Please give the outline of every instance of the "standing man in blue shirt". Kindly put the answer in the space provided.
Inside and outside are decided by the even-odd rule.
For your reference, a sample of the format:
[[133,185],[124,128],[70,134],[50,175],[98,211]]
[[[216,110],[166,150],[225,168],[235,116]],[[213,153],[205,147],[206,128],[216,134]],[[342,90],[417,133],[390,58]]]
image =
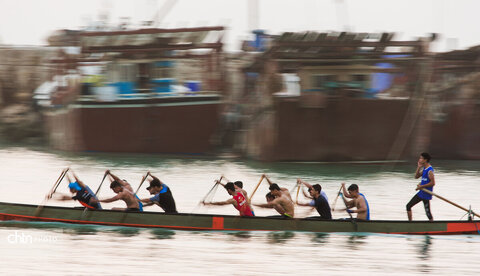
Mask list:
[[415,205],[421,201],[423,201],[424,206],[426,214],[429,220],[433,222],[433,217],[430,210],[430,200],[432,199],[432,195],[421,190],[422,189],[426,189],[433,192],[433,187],[435,184],[434,172],[433,167],[430,165],[431,155],[425,152],[420,155],[417,165],[417,168],[415,174],[415,179],[421,178],[421,182],[417,185],[416,190],[419,190],[406,206],[408,218],[410,222],[412,219],[412,213],[411,208]]

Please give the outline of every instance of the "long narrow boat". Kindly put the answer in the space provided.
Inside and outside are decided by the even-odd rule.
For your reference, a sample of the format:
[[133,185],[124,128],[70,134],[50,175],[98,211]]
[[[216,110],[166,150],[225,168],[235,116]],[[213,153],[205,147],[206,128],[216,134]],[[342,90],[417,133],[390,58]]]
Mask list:
[[433,222],[423,221],[410,222],[406,221],[382,220],[365,221],[345,220],[324,220],[309,218],[289,219],[266,217],[244,217],[225,215],[191,214],[182,213],[176,214],[168,214],[157,212],[127,212],[112,210],[104,210],[86,211],[82,208],[47,206],[40,208],[36,205],[9,203],[0,202],[0,220],[59,222],[79,224],[90,224],[114,226],[120,226],[175,229],[184,230],[202,230],[213,231],[217,230],[234,231],[293,231],[316,232],[354,232],[377,233],[406,234],[475,234],[480,233],[480,221],[437,221]]

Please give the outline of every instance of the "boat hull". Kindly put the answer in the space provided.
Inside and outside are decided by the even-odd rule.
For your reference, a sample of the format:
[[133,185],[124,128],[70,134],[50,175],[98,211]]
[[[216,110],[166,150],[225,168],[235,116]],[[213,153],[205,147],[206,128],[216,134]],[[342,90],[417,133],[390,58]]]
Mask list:
[[211,231],[215,230],[234,231],[292,231],[315,232],[354,232],[377,233],[406,234],[478,234],[480,227],[480,222],[456,221],[438,221],[434,222],[422,221],[409,222],[405,221],[390,221],[386,220],[364,221],[340,220],[322,220],[309,218],[295,219],[289,219],[266,217],[244,217],[224,215],[189,214],[168,214],[156,212],[127,212],[112,210],[85,211],[81,208],[76,208],[30,205],[24,204],[4,203],[0,202],[0,220],[59,222],[81,224],[89,224],[118,226],[176,229],[183,230],[200,230]]
[[153,153],[194,155],[211,153],[214,149],[212,142],[218,129],[218,124],[221,101],[217,94],[208,96],[172,97],[156,98],[141,100],[132,99],[115,102],[106,102],[86,101],[59,108],[52,108],[44,112],[51,146],[57,150],[132,153]]

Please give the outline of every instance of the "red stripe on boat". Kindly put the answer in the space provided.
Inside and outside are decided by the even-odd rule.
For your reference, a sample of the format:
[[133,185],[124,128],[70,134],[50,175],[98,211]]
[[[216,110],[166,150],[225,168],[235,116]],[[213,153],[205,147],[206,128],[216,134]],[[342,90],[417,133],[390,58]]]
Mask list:
[[219,230],[223,230],[224,228],[224,218],[222,217],[213,217],[212,220],[212,229]]
[[480,223],[448,223],[447,226],[447,231],[450,232],[462,233],[466,232],[470,233],[479,232],[480,228]]

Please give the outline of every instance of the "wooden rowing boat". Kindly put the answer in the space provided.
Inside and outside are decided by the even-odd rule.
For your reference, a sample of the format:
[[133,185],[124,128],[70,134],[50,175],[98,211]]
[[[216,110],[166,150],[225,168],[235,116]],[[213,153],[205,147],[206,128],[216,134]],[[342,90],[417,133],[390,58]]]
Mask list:
[[316,232],[354,232],[377,233],[406,234],[478,234],[480,227],[480,221],[437,221],[433,222],[423,221],[415,221],[411,222],[405,221],[383,220],[361,221],[349,220],[322,220],[311,218],[288,219],[267,217],[244,217],[225,215],[193,214],[182,213],[176,214],[168,214],[157,212],[127,212],[112,210],[106,210],[84,211],[84,208],[78,208],[46,206],[36,215],[37,205],[9,203],[0,202],[0,220],[59,222],[81,224],[90,224],[114,226],[120,226],[177,229],[184,230],[203,230],[210,231],[214,230],[237,231],[293,231]]

